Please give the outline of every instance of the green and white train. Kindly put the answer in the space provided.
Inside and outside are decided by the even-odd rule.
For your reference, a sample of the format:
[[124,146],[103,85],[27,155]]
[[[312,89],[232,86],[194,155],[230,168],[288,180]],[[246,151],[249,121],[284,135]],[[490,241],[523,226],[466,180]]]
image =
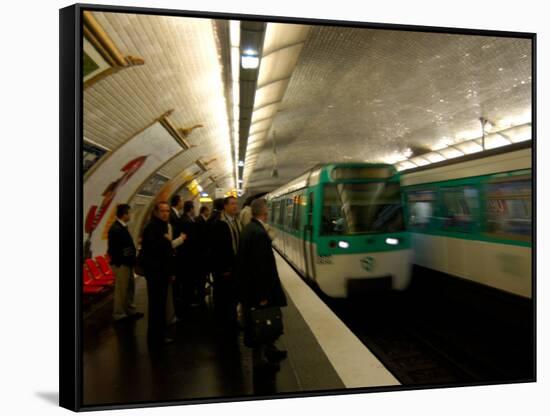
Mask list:
[[406,225],[410,235],[414,255],[412,259],[413,263],[423,267],[482,284],[512,294],[527,298],[532,298],[532,271],[531,242],[532,228],[532,188],[531,147],[521,149],[460,162],[403,173],[401,182],[405,201]]
[[391,164],[335,163],[316,167],[266,196],[270,209],[269,224],[278,230],[273,243],[279,252],[307,279],[312,281],[326,294],[333,297],[347,297],[353,294],[378,289],[404,289],[409,285],[412,255],[410,236],[405,229],[400,181],[400,176]]
[[485,153],[398,174],[391,164],[329,164],[316,167],[266,196],[270,209],[269,224],[278,230],[273,245],[305,278],[313,282],[326,294],[333,297],[345,297],[379,288],[402,290],[409,286],[412,264],[473,282],[528,299],[532,298],[532,188],[531,147],[516,146],[519,150]]

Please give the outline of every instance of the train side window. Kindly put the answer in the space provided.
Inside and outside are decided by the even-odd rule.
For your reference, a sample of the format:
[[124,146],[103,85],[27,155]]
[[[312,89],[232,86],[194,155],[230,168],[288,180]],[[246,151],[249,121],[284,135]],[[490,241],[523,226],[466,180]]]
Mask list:
[[292,228],[293,222],[292,224],[293,210],[294,206],[292,197],[288,197],[286,200],[286,215],[285,224],[288,228]]
[[304,199],[303,195],[299,194],[294,196],[293,201],[294,201],[293,208],[292,226],[290,227],[297,232],[300,228],[301,209],[302,203]]
[[531,200],[532,188],[531,177],[521,179],[493,182],[487,184],[486,226],[488,232],[502,237],[529,241],[531,237],[532,223],[532,207]]
[[278,224],[279,222],[279,201],[274,201],[272,205],[272,220],[273,224]]
[[457,186],[455,187],[442,189],[442,228],[452,231],[471,232],[475,224],[475,217],[478,211],[479,205],[479,193],[477,189],[471,186]]
[[412,191],[408,193],[408,200],[409,216],[408,220],[409,226],[418,229],[424,229],[428,228],[434,216],[435,192],[431,190],[418,190],[416,191]]
[[284,225],[285,213],[286,205],[285,207],[286,201],[286,199],[282,199],[280,200],[279,211],[279,225],[282,226]]

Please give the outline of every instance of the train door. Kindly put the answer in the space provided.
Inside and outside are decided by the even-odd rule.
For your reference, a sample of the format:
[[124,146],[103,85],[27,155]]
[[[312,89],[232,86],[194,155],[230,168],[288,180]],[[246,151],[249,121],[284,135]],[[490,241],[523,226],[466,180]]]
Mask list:
[[314,257],[315,255],[313,243],[313,216],[314,192],[310,192],[307,197],[307,208],[305,222],[303,229],[303,248],[305,269],[306,277],[313,279],[315,279],[315,272]]

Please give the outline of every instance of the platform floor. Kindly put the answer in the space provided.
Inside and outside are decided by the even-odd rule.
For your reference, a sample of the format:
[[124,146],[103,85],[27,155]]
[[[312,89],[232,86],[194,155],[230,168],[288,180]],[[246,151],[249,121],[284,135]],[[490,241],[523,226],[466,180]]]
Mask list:
[[[251,350],[243,345],[242,334],[231,338],[216,331],[212,308],[194,308],[187,319],[172,326],[171,331],[175,341],[154,353],[149,351],[146,341],[147,316],[135,322],[114,325],[110,323],[112,303],[108,301],[84,321],[83,338],[83,402],[87,406],[154,401],[186,400],[280,394],[292,392],[309,392],[357,387],[392,385],[399,383],[296,274],[283,259],[276,255],[280,275],[290,304],[283,310],[285,333],[277,342],[278,346],[288,351],[288,358],[282,361],[280,370],[273,378],[263,378],[253,373]],[[139,276],[136,280],[136,303],[139,311],[147,312],[146,282]]]

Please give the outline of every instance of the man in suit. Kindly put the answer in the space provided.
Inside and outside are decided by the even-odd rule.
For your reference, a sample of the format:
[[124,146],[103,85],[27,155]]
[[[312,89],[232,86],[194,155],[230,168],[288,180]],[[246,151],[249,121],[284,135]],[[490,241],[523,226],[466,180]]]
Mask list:
[[157,346],[163,343],[169,343],[174,341],[166,336],[166,308],[168,288],[171,281],[175,280],[174,251],[172,245],[172,237],[169,233],[168,225],[170,217],[170,207],[167,202],[162,201],[155,204],[152,218],[145,228],[142,236],[143,266],[147,282],[148,302],[148,339],[150,346]]
[[111,259],[111,266],[115,275],[113,319],[118,322],[132,318],[132,319],[140,319],[144,314],[135,311],[134,297],[135,289],[133,268],[136,260],[136,250],[134,242],[127,228],[127,224],[130,220],[130,206],[127,204],[119,204],[116,210],[116,219],[110,228],[108,234],[108,253]]
[[[275,306],[282,307],[287,305],[287,300],[280,281],[272,248],[271,240],[265,227],[268,216],[268,207],[265,199],[256,199],[250,205],[252,218],[248,225],[243,228],[239,249],[237,264],[240,294],[243,306],[245,321],[245,342],[251,346],[251,325],[250,312],[251,308],[271,307]],[[254,352],[253,356],[255,366],[267,369],[278,369],[277,362],[285,358],[287,354],[285,350],[278,350],[273,343],[254,345]]]
[[214,283],[214,299],[215,313],[221,330],[228,333],[237,334],[238,332],[237,309],[238,297],[236,277],[234,273],[236,255],[238,251],[241,228],[238,218],[238,206],[236,197],[231,196],[224,199],[224,206],[223,210],[220,214],[219,219],[213,223],[212,229],[211,254]]
[[[175,194],[171,199],[170,220],[172,227],[179,227],[179,222],[181,215],[184,203],[183,198],[179,195]],[[180,230],[173,230],[175,233]]]
[[181,250],[181,261],[183,265],[184,271],[182,278],[182,285],[184,305],[184,309],[188,309],[192,306],[197,306],[204,301],[204,287],[200,287],[198,276],[199,265],[197,239],[197,232],[195,218],[195,209],[193,201],[189,200],[184,202],[183,211],[181,218],[181,230],[187,237],[185,241],[180,248]]
[[199,209],[199,215],[195,218],[196,230],[197,260],[197,271],[198,287],[203,288],[198,299],[201,306],[205,307],[205,298],[206,294],[205,289],[207,280],[207,276],[209,272],[208,264],[209,242],[209,229],[207,221],[210,213],[208,206],[204,205]]
[[182,211],[184,206],[184,199],[179,195],[176,194],[172,196],[170,203],[170,220],[169,220],[172,230],[173,239],[179,239],[181,240],[173,240],[173,248],[175,248],[176,259],[175,260],[175,268],[176,278],[172,285],[172,291],[173,303],[177,319],[183,319],[186,298],[185,297],[185,288],[186,268],[184,256],[183,242],[181,238],[183,231],[183,215]]

